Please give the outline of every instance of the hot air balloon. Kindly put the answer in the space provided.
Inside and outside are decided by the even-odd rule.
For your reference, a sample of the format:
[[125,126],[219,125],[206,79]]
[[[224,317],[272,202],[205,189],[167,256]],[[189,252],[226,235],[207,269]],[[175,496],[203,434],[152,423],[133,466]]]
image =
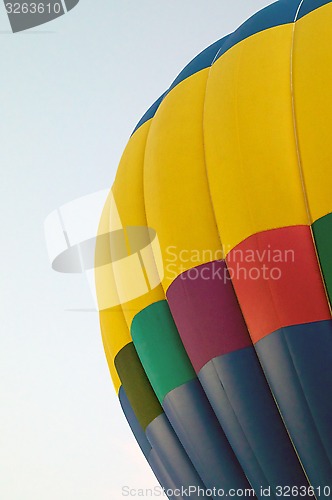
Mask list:
[[332,496],[332,334],[331,307],[332,281],[332,2],[319,0],[280,0],[261,10],[231,34],[211,45],[186,66],[164,95],[146,113],[136,127],[123,154],[113,187],[101,217],[95,257],[95,271],[102,337],[111,375],[127,420],[154,473],[171,498],[185,498],[189,487],[192,498],[201,498],[200,490],[213,498],[255,496],[319,498]]

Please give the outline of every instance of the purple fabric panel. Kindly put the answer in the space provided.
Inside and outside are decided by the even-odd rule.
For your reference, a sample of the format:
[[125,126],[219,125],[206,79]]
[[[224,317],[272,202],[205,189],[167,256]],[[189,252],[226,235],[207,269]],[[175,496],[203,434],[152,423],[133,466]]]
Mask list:
[[224,261],[214,261],[186,271],[176,278],[167,291],[167,297],[171,311],[186,350],[197,374],[207,362],[215,357],[250,346],[252,343],[245,323]]

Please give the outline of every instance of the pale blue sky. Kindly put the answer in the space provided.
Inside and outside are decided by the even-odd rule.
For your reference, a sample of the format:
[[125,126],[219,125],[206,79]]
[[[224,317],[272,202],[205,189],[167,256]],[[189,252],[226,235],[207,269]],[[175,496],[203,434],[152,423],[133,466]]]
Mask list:
[[184,65],[206,46],[234,29],[251,14],[272,2],[260,0],[82,0],[74,10],[51,23],[25,33],[11,34],[4,7],[0,5],[1,145],[1,254],[0,437],[0,500],[120,500],[123,484],[136,488],[154,486],[156,482],[136,445],[120,409],[108,372],[101,344],[97,316],[93,313],[69,313],[65,309],[94,307],[83,276],[56,274],[49,266],[42,225],[48,214],[66,202],[110,186],[122,151],[132,130],[149,105],[164,91]]

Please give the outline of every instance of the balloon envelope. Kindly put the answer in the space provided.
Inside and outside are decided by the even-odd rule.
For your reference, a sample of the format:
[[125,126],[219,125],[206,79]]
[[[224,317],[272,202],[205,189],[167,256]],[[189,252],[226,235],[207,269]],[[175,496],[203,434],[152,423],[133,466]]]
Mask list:
[[[316,0],[281,0],[260,11],[231,34],[204,50],[183,70],[165,94],[146,113],[134,131],[123,154],[114,185],[102,215],[99,232],[110,236],[97,240],[96,256],[102,251],[108,263],[95,269],[102,335],[110,370],[124,413],[150,465],[163,486],[170,489],[193,486],[197,488],[222,490],[238,499],[243,491],[253,488],[258,499],[264,496],[262,489],[271,488],[271,496],[291,496],[331,495],[332,481],[332,333],[331,310],[332,276],[332,167],[332,2]],[[141,239],[139,228],[153,236]],[[192,498],[199,498],[198,490],[192,489]]]

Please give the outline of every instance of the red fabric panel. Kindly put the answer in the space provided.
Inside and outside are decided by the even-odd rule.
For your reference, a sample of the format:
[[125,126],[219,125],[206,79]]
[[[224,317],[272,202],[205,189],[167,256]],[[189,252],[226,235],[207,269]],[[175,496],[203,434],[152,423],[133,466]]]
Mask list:
[[254,343],[276,330],[288,326],[330,319],[331,316],[316,254],[310,226],[293,226],[266,231],[253,235],[242,242],[229,253],[226,259],[229,270],[238,300],[242,309],[252,339]]

